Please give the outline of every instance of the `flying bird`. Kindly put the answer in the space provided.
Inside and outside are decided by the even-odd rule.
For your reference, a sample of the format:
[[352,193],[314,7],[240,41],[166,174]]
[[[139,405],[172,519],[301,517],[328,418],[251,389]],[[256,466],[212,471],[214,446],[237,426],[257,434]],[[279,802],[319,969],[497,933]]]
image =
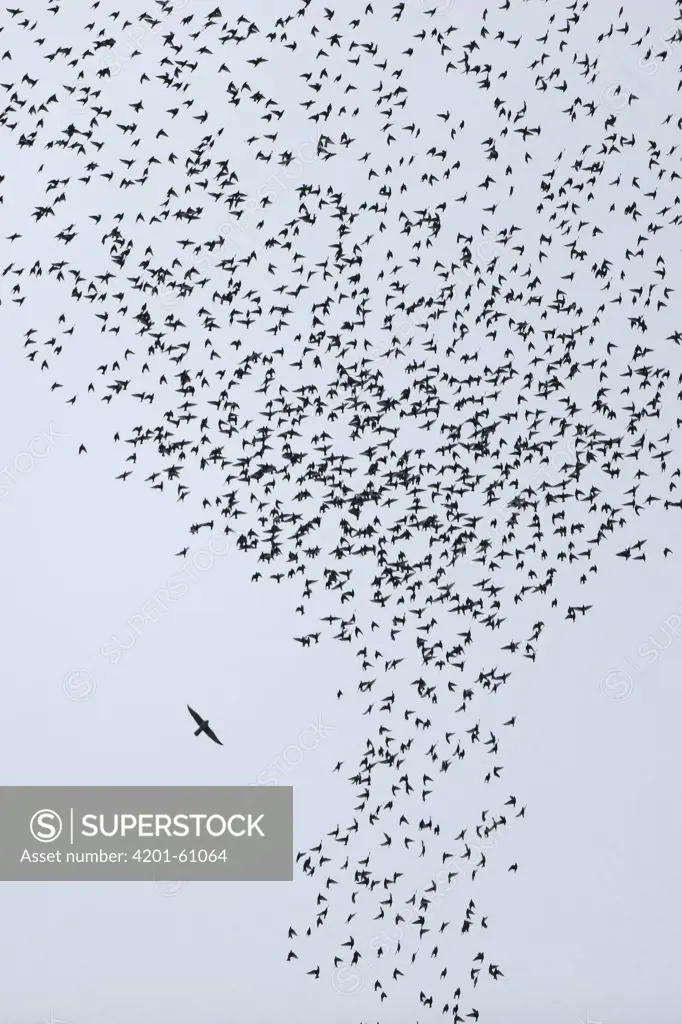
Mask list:
[[223,745],[209,725],[209,721],[202,719],[198,713],[188,705],[187,706],[188,710],[199,727],[193,735],[198,736],[202,733],[204,733],[217,744]]

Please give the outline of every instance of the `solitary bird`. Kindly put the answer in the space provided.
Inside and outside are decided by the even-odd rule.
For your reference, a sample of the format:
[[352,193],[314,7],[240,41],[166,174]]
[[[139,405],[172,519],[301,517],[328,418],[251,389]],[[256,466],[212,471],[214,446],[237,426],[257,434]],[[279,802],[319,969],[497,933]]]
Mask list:
[[209,721],[202,719],[198,713],[188,705],[187,706],[188,710],[199,727],[193,735],[198,736],[203,732],[219,745],[223,745],[209,725]]

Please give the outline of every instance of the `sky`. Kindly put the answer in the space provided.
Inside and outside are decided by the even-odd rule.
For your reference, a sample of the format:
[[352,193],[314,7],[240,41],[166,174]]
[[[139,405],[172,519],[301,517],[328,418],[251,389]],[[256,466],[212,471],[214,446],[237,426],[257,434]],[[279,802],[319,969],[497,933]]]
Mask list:
[[[353,645],[325,641],[304,650],[291,639],[301,630],[294,592],[286,581],[251,584],[254,562],[200,533],[186,562],[174,555],[187,541],[187,509],[131,479],[121,483],[121,450],[112,440],[120,410],[97,401],[68,406],[24,355],[22,310],[11,309],[3,291],[3,344],[0,356],[0,466],[15,468],[0,502],[3,590],[4,715],[0,716],[0,785],[293,785],[295,850],[307,849],[348,814],[349,786],[333,766],[352,759],[364,742],[363,699],[337,700],[336,690],[355,691],[359,672]],[[678,684],[682,650],[675,617],[682,619],[682,548],[676,523],[658,513],[646,519],[652,546],[670,542],[674,555],[635,563],[606,557],[589,588],[590,614],[573,624],[549,617],[536,660],[515,672],[510,692],[500,695],[500,713],[517,714],[513,740],[505,749],[505,780],[528,809],[496,842],[483,893],[503,979],[480,989],[481,1021],[669,1024],[682,1006],[680,907],[677,733],[682,702]],[[150,1020],[173,1024],[217,1024],[411,1022],[417,1019],[412,1001],[379,1008],[372,964],[350,974],[326,971],[317,983],[286,963],[288,929],[312,903],[311,885],[297,873],[294,883],[0,883],[1,1024],[125,1024]],[[673,78],[636,66],[623,46],[614,65],[606,65],[598,94],[605,109],[623,112],[618,83],[636,89],[641,101],[625,126],[646,133]],[[27,237],[2,262],[28,260],[33,248],[29,215],[38,190],[26,153],[8,165],[4,207],[8,231],[25,229]],[[484,118],[481,91],[457,92],[452,79],[435,84],[422,66],[411,84],[413,104]],[[104,341],[82,322],[66,373],[81,389]],[[353,201],[363,194],[364,178],[335,163],[300,156],[305,170],[344,189]],[[657,0],[645,9],[625,2],[628,19],[639,27],[649,17],[654,38],[661,39],[673,20],[674,6]],[[457,820],[479,806],[479,794],[454,783],[438,791],[437,807]],[[120,104],[136,96],[137,83],[120,51],[113,89]],[[187,591],[150,619],[145,612],[177,577],[183,564]],[[194,737],[187,703],[209,718],[225,747]],[[273,61],[271,84],[283,105],[299,102],[301,83],[278,75]],[[472,12],[461,4],[433,0],[440,18],[468,27]],[[42,301],[30,310],[31,322],[49,329],[56,300],[46,285]],[[543,5],[532,1],[519,7],[518,33],[533,33]],[[562,126],[543,121],[543,153],[552,154],[563,146]],[[518,219],[531,217],[535,195],[529,177],[519,182]],[[306,153],[315,129],[293,122],[291,148]],[[154,68],[159,40],[150,33],[139,60]],[[287,180],[276,203],[283,218],[296,204]],[[79,1],[71,15],[76,36],[91,10]],[[257,168],[249,185],[272,187],[271,172]],[[320,957],[345,936],[318,936]],[[374,131],[370,113],[357,121],[357,136]],[[248,251],[255,226],[248,223],[238,243]],[[249,122],[241,111],[229,125],[237,135]],[[456,915],[457,888],[441,897]],[[212,81],[201,82],[205,104],[212,103]],[[89,258],[86,236],[71,257]],[[30,59],[13,43],[13,65]],[[322,227],[316,239],[322,257],[327,240]],[[521,105],[529,87],[513,82]]]

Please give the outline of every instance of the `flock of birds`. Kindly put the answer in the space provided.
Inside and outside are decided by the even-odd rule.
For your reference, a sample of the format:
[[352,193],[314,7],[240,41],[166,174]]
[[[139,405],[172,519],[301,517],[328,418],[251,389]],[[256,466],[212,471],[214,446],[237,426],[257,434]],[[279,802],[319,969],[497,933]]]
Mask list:
[[[359,727],[334,770],[348,779],[347,817],[295,859],[310,888],[310,917],[290,927],[287,959],[319,982],[344,969],[363,969],[387,1020],[409,1005],[459,1024],[479,1019],[481,990],[505,976],[485,940],[490,918],[479,904],[480,876],[492,864],[515,876],[497,840],[526,810],[504,776],[503,751],[517,719],[505,704],[513,672],[526,677],[553,614],[575,621],[587,614],[591,579],[613,555],[641,561],[672,549],[645,536],[652,508],[676,516],[682,509],[679,446],[682,332],[674,324],[679,223],[681,0],[658,4],[661,28],[648,27],[646,5],[598,0],[463,4],[348,1],[334,10],[315,0],[279,0],[273,7],[170,2],[64,5],[55,0],[43,10],[7,8],[0,21],[0,83],[5,235],[0,283],[5,328],[49,386],[73,406],[96,400],[122,452],[120,480],[187,504],[190,540],[220,530],[253,561],[253,581],[283,583],[295,596],[302,648],[334,637],[357,655],[358,677],[336,695],[357,702]],[[655,67],[656,118],[640,125],[638,83],[646,68]],[[461,801],[479,787],[480,805],[473,813]],[[190,708],[199,729],[218,742],[207,722]]]

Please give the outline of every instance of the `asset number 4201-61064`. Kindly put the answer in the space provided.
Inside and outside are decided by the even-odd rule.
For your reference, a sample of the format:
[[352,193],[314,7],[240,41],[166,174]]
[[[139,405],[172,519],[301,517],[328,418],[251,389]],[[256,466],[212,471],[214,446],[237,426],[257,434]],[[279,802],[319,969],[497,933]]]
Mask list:
[[197,849],[183,850],[178,853],[172,853],[166,849],[145,849],[136,851],[131,859],[143,863],[213,863],[227,861],[227,851],[223,850],[215,850]]

